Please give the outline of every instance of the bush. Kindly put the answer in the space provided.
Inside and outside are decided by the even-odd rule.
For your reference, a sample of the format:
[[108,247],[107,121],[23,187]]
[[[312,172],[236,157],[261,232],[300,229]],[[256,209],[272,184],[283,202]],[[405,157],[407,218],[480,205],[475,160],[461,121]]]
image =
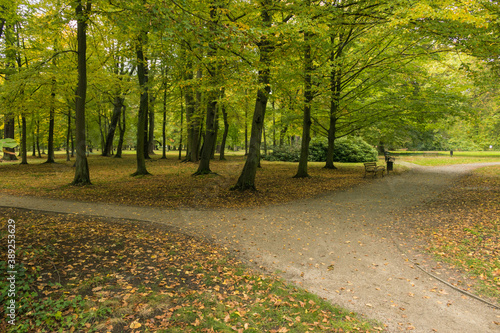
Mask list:
[[376,149],[371,146],[360,137],[356,137],[354,138],[343,138],[336,140],[335,144],[334,157],[334,161],[339,162],[364,162],[377,161],[378,155]]
[[293,145],[289,146],[285,145],[281,147],[278,146],[274,147],[272,153],[268,154],[267,156],[263,156],[263,159],[270,161],[277,161],[294,162],[298,162],[300,157],[300,145]]
[[[376,161],[378,155],[376,149],[371,146],[361,138],[358,137],[354,138],[343,138],[337,139],[335,143],[334,158],[334,162],[361,162]],[[298,162],[300,157],[300,145],[293,145],[291,146],[275,147],[272,153],[264,157],[265,160],[272,161]],[[323,139],[313,139],[310,144],[309,151],[309,161],[316,162],[326,162],[326,159],[328,144],[326,139],[322,138]]]
[[309,150],[309,161],[316,162],[326,162],[327,151],[328,147],[328,143],[327,139],[323,138],[318,139],[316,138],[311,140]]

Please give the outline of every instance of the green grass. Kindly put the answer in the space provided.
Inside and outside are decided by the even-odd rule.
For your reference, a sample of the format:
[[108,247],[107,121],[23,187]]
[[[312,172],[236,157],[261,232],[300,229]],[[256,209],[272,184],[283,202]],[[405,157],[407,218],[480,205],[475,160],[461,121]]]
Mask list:
[[445,261],[460,269],[473,282],[467,282],[479,295],[492,298],[500,303],[500,181],[500,165],[487,167],[476,170],[470,175],[461,179],[456,186],[441,194],[438,202],[425,209],[425,213],[422,217],[426,226],[429,220],[436,220],[441,221],[436,226],[425,228],[430,252],[440,260]]
[[468,277],[475,281],[474,288],[480,295],[497,299],[500,303],[500,260],[493,254],[498,251],[497,246],[491,242],[496,242],[500,239],[499,220],[486,225],[482,224],[475,225],[463,228],[460,239],[456,239],[448,240],[447,245],[435,246],[429,250],[435,254],[437,258],[460,268],[467,273]]
[[458,151],[454,152],[453,157],[451,157],[449,151],[430,151],[426,152],[406,151],[396,151],[390,153],[396,157],[396,164],[398,160],[412,163],[424,166],[436,166],[460,164],[482,163],[489,162],[500,162],[500,152],[496,151],[482,151],[466,152]]
[[475,169],[475,173],[480,176],[487,178],[485,179],[492,178],[496,178],[497,180],[500,179],[500,166],[491,166],[489,167],[480,168],[476,170]]

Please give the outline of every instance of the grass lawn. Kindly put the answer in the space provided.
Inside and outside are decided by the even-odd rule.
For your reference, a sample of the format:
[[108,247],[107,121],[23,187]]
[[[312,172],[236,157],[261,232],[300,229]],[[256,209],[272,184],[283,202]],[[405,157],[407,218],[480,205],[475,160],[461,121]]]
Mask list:
[[500,166],[492,166],[476,170],[473,174],[463,177],[455,186],[441,194],[438,198],[415,210],[410,210],[404,219],[412,222],[414,226],[413,230],[422,243],[422,247],[431,254],[439,261],[444,261],[464,274],[464,278],[452,282],[463,288],[468,289],[483,297],[488,298],[494,303],[500,304]]
[[396,157],[396,161],[400,160],[424,166],[433,166],[459,164],[479,163],[490,162],[500,162],[500,152],[494,151],[469,152],[455,151],[452,158],[449,151],[444,152],[442,151],[417,152],[413,151],[396,151],[391,154]]

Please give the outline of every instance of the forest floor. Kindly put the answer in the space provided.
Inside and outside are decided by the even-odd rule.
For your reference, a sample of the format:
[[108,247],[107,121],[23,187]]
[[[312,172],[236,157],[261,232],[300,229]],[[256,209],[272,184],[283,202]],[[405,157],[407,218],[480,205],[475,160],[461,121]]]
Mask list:
[[351,187],[369,180],[363,178],[363,165],[359,163],[355,164],[337,164],[339,168],[334,172],[323,168],[324,163],[310,163],[309,168],[310,178],[300,179],[292,178],[296,172],[298,163],[272,162],[262,161],[262,167],[258,170],[256,180],[258,192],[247,192],[231,191],[230,187],[236,183],[244,162],[244,155],[228,156],[226,161],[211,160],[211,168],[214,173],[195,177],[191,175],[197,170],[197,163],[181,163],[175,155],[169,155],[167,159],[159,159],[158,155],[145,163],[151,176],[130,177],[136,169],[135,155],[125,155],[120,159],[91,155],[88,161],[92,186],[82,187],[69,186],[74,176],[74,160],[66,163],[64,155],[56,155],[56,164],[45,164],[43,159],[29,158],[29,165],[17,165],[20,163],[5,162],[0,164],[0,188],[3,193],[93,202],[105,202],[129,205],[168,208],[194,208],[198,209],[219,208],[237,208],[273,205],[316,196],[328,192]]
[[[229,249],[246,264],[271,273],[278,271],[286,280],[315,293],[326,300],[380,321],[388,332],[412,330],[416,332],[500,332],[500,312],[493,308],[456,290],[423,272],[420,267],[459,289],[474,292],[493,304],[499,304],[498,285],[500,272],[498,226],[500,218],[500,167],[491,167],[471,174],[472,170],[487,164],[426,167],[411,166],[410,172],[391,174],[388,178],[362,179],[362,169],[351,166],[345,179],[355,178],[353,185],[347,181],[335,191],[310,194],[302,183],[303,192],[290,198],[284,193],[280,196],[289,202],[246,208],[209,208],[205,205],[173,209],[113,204],[116,198],[99,203],[44,198],[40,196],[59,197],[49,190],[38,197],[23,197],[1,194],[2,206],[81,215],[53,224],[59,226],[66,223],[72,225],[73,234],[83,234],[88,229],[84,221],[105,218],[91,229],[93,235],[113,221],[107,219],[121,218],[155,222],[152,228],[168,226],[171,234],[200,236],[221,246]],[[215,271],[221,280],[218,292],[224,288],[226,282],[244,296],[244,286],[256,284],[246,274],[225,272],[223,267],[231,265],[209,262],[208,267],[194,267],[187,272]],[[224,318],[236,330],[246,331],[263,318],[253,318],[242,300],[232,299]],[[272,302],[275,309],[286,303],[294,309],[303,307],[304,301],[295,302],[278,293],[266,282],[260,295],[278,294]],[[301,331],[295,325],[307,321],[298,316],[282,316],[283,326],[260,328],[271,331]],[[158,255],[157,240],[153,239],[132,254],[142,259]],[[347,331],[367,330],[378,331],[376,324],[369,329],[350,312],[339,315],[343,322],[354,322],[355,328],[342,328]],[[173,243],[185,246],[182,253],[197,252],[199,243],[181,238]],[[92,247],[90,258],[98,258],[109,250],[105,245],[92,246],[87,244],[81,248]],[[4,210],[2,216],[20,216],[34,224],[38,217],[29,217],[33,212],[15,212]],[[101,295],[98,282],[87,286],[89,295],[106,300],[108,294]],[[199,194],[206,197],[205,202],[214,202],[210,186],[206,183]],[[199,325],[208,319],[205,313],[185,320]],[[129,283],[134,291],[133,281],[126,281],[117,274],[109,278],[116,283]],[[320,320],[304,328],[325,331]],[[27,195],[33,192],[12,187],[7,192]],[[81,272],[84,264],[64,273],[69,280],[74,272]],[[145,267],[155,269],[147,264],[131,268],[140,276]],[[57,235],[52,238],[56,245],[68,246]],[[122,236],[135,226],[118,228]],[[116,246],[121,247],[131,240],[115,240]],[[234,277],[240,285],[225,277]],[[142,230],[141,239],[149,232]],[[290,173],[290,168],[279,173]],[[133,328],[135,321],[126,325]]]

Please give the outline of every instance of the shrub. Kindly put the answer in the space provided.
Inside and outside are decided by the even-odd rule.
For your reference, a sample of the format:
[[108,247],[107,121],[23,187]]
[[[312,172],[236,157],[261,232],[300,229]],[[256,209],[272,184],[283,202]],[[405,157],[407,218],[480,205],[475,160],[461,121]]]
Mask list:
[[371,146],[360,137],[356,137],[354,138],[343,138],[336,140],[335,144],[334,157],[334,161],[339,162],[363,162],[376,161],[378,156],[376,149]]
[[289,146],[285,145],[281,147],[278,146],[274,147],[272,153],[268,154],[267,156],[263,156],[263,159],[270,161],[277,161],[294,162],[298,162],[300,157],[300,145],[293,145]]
[[316,138],[311,140],[309,150],[309,161],[318,162],[325,162],[326,160],[328,146],[328,142],[327,139],[323,138]]
[[[378,155],[376,149],[371,146],[361,138],[357,137],[353,138],[343,138],[337,139],[335,143],[334,158],[334,162],[361,162],[376,161]],[[274,147],[273,152],[262,158],[269,161],[275,161],[298,162],[300,157],[300,145],[291,145],[293,146]],[[309,161],[318,162],[325,162],[327,152],[328,144],[327,140],[323,138],[319,139],[315,139],[311,140],[309,151]]]

